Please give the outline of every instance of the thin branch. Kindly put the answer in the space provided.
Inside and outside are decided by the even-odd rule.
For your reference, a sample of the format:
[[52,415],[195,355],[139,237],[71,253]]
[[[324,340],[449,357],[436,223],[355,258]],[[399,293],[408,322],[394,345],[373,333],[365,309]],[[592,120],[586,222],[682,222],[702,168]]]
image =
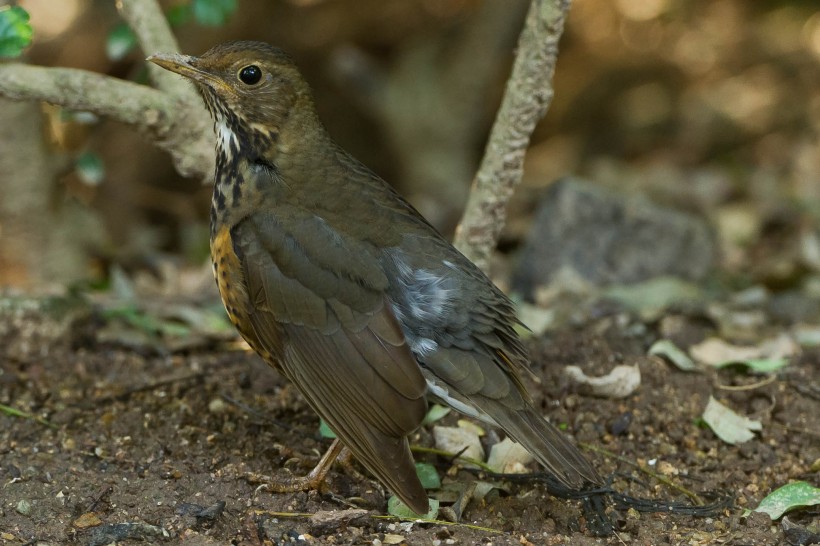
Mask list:
[[79,69],[63,68],[49,68],[13,63],[0,65],[0,94],[13,100],[39,100],[65,107],[72,110],[90,111],[130,125],[138,126],[162,137],[168,130],[171,101],[164,93],[148,87]]
[[672,489],[677,491],[685,495],[693,502],[697,505],[702,506],[705,504],[702,498],[694,492],[683,486],[675,483],[670,479],[663,475],[650,469],[645,465],[632,460],[603,448],[591,444],[579,442],[579,446],[585,449],[614,459],[630,466],[666,485]]
[[[170,28],[160,6],[156,0],[118,0],[117,7],[122,17],[134,32],[142,50],[147,55],[158,53],[179,53],[178,43]],[[193,98],[193,90],[184,79],[150,62],[148,66],[149,75],[153,83],[160,89],[178,97],[188,97]]]
[[208,119],[196,105],[182,101],[178,97],[144,86],[79,69],[38,67],[15,63],[0,65],[0,95],[16,100],[40,100],[75,110],[87,111],[134,126],[149,135],[159,147],[171,153],[178,171],[184,175],[209,179],[213,170],[212,136]]
[[486,272],[491,253],[495,246],[506,218],[506,206],[514,188],[521,180],[525,153],[535,126],[545,114],[553,97],[552,80],[557,56],[558,42],[563,31],[564,22],[571,0],[533,0],[519,39],[517,56],[479,169],[475,177],[464,215],[456,232],[455,245]]

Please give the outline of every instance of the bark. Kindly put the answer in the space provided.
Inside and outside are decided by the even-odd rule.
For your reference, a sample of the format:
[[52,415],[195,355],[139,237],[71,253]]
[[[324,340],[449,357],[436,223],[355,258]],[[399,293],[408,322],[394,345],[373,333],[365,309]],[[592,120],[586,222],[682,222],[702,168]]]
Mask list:
[[15,103],[2,100],[0,106],[0,165],[3,197],[0,204],[0,286],[15,286],[28,289],[47,288],[52,282],[63,286],[87,277],[88,271],[85,252],[89,246],[101,242],[103,230],[100,222],[77,202],[60,199],[61,192],[55,191],[54,180],[58,172],[64,167],[62,158],[53,154],[43,139],[43,117],[39,105],[32,103]]
[[525,153],[536,125],[544,116],[553,97],[552,78],[557,57],[558,45],[571,0],[533,0],[518,42],[518,51],[502,102],[489,138],[481,164],[474,178],[464,215],[456,231],[455,244],[469,258],[486,271],[491,254],[498,240],[506,218],[506,206],[516,186],[521,181]]

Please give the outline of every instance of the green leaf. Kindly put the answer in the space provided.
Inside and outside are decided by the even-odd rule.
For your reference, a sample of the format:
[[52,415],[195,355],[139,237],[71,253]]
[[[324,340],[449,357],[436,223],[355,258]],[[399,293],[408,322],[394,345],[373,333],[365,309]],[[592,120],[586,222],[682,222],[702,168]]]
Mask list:
[[721,440],[732,445],[748,441],[754,438],[754,432],[762,430],[762,425],[759,421],[750,419],[744,416],[739,415],[710,396],[709,402],[702,416],[703,419]]
[[76,161],[75,166],[77,173],[83,182],[90,186],[97,186],[104,180],[105,174],[105,170],[104,165],[99,156],[91,152],[85,152],[78,157]]
[[171,7],[166,13],[166,17],[171,27],[178,27],[188,22],[192,15],[192,10],[190,4],[184,3],[186,4],[179,4]]
[[774,520],[778,519],[784,514],[789,511],[796,508],[812,506],[820,504],[820,488],[815,487],[804,481],[798,481],[783,486],[772,492],[762,500],[759,506],[753,511],[766,513]]
[[230,16],[236,11],[237,7],[236,0],[193,0],[193,13],[197,22],[205,26],[220,26],[226,23]]
[[728,361],[715,365],[716,368],[721,368],[736,365],[745,367],[753,373],[762,374],[770,373],[778,370],[789,364],[789,358],[761,358],[759,359],[750,359],[739,361]]
[[440,420],[451,412],[451,408],[437,404],[433,404],[429,409],[427,413],[424,418],[423,425],[428,425]]
[[134,49],[137,44],[137,37],[126,23],[120,23],[111,30],[107,36],[105,49],[108,58],[113,61],[118,61],[124,58],[128,53]]
[[438,489],[441,485],[441,481],[438,472],[434,466],[428,463],[415,463],[416,472],[422,485],[425,489]]
[[320,419],[319,433],[321,437],[331,439],[337,438],[336,434],[332,430],[329,426],[324,420],[325,419]]
[[103,310],[103,317],[107,319],[120,319],[124,321],[132,327],[140,331],[150,334],[157,334],[169,337],[184,337],[190,335],[190,328],[180,323],[160,318],[147,314],[143,310],[131,305],[126,305],[116,308],[111,308]]
[[418,514],[414,512],[395,496],[391,496],[388,500],[388,505],[387,510],[390,515],[401,518],[412,519],[434,519],[438,513],[439,501],[435,499],[429,499],[429,511],[425,514]]
[[29,46],[32,40],[33,30],[29,22],[29,15],[26,10],[18,6],[6,6],[0,9],[0,57],[10,58],[19,56],[25,48]]
[[670,340],[659,340],[652,345],[649,350],[649,355],[656,355],[664,358],[669,361],[682,371],[698,371],[698,368],[691,358],[680,349]]
[[648,320],[657,318],[669,307],[686,303],[699,301],[703,299],[703,290],[695,284],[673,277],[659,277],[631,285],[614,285],[604,290],[604,295],[631,310],[638,312],[641,317]]

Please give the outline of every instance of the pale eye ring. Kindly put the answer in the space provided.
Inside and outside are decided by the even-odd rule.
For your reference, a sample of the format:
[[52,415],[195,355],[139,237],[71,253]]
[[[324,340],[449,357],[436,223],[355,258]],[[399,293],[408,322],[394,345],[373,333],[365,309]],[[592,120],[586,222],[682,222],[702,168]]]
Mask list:
[[262,76],[262,70],[256,65],[250,65],[245,67],[240,70],[238,76],[241,81],[247,85],[253,85],[257,83],[261,80]]

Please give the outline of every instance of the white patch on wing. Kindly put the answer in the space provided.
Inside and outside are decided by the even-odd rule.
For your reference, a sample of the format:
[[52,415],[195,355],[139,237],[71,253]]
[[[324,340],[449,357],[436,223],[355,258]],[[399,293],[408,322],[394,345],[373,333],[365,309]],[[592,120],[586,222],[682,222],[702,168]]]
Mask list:
[[431,353],[438,349],[438,343],[432,339],[420,337],[413,337],[407,339],[412,352],[422,357]]
[[440,315],[448,311],[452,301],[453,291],[449,286],[453,283],[446,275],[442,275],[423,269],[419,269],[412,272],[406,288],[408,296],[407,300],[409,313],[418,320],[428,322],[435,322]]
[[451,396],[447,388],[428,378],[426,380],[429,394],[445,404],[451,407],[457,411],[469,417],[475,418],[492,425],[498,424],[488,415],[477,408],[463,401]]

